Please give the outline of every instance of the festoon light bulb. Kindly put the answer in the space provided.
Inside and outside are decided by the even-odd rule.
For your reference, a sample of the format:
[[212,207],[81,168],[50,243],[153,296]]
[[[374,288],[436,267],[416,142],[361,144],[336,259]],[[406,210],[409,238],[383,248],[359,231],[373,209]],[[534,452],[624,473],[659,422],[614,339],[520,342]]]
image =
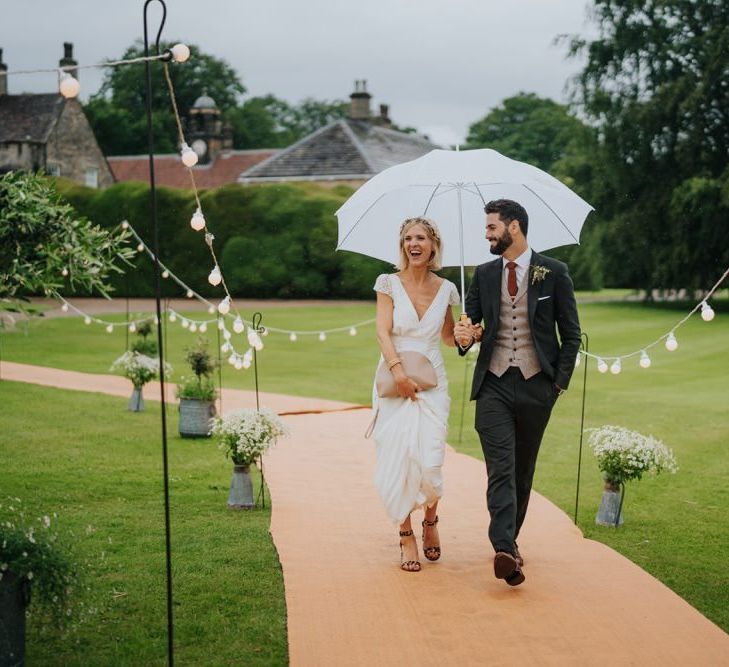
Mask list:
[[134,322],[131,322],[129,325],[129,332],[134,333],[136,332],[136,326]]
[[324,341],[326,340],[326,334],[323,332],[322,331],[319,335],[319,340],[323,342]]
[[190,224],[193,230],[197,231],[201,231],[205,227],[206,223],[204,216],[200,208],[198,207],[191,217]]
[[216,286],[220,284],[222,280],[222,275],[219,268],[217,264],[216,264],[210,273],[208,277],[208,281],[211,285]]
[[140,242],[137,246],[137,251],[141,253],[142,252],[144,251],[144,244]]
[[608,365],[602,358],[598,358],[597,363],[597,368],[600,373],[606,373],[608,369]]
[[295,332],[291,332],[289,338],[291,342],[296,342],[297,340],[297,335]]
[[195,332],[197,331],[197,324],[193,322],[192,324],[191,322],[190,328],[189,330],[194,333]]
[[207,309],[208,313],[212,315],[215,314],[216,310],[215,306],[211,304]]
[[91,319],[89,316],[85,316],[84,321],[84,322],[86,325],[90,325],[92,320]]
[[194,294],[192,290],[190,289],[189,288],[186,292],[186,297],[189,298],[193,298]]
[[349,330],[349,335],[351,336],[355,336],[357,335],[357,331],[355,327],[351,327]]
[[622,369],[621,366],[621,362],[620,358],[617,358],[610,367],[610,370],[612,374],[616,375],[620,373]]
[[648,369],[651,365],[651,360],[646,351],[644,349],[641,353],[639,364],[641,368]]
[[65,267],[64,267],[61,272],[62,276],[67,277],[69,273],[68,269]]
[[233,329],[235,333],[239,334],[243,332],[245,328],[245,325],[240,316],[239,314],[235,319],[233,325]]
[[161,276],[163,279],[168,279],[170,274],[169,275],[169,271],[165,269],[162,273]]
[[705,300],[701,305],[701,316],[704,321],[708,322],[714,319],[715,315],[714,311],[708,303]]
[[[230,299],[227,295],[218,305],[218,312],[222,315],[227,315],[230,309]],[[219,328],[222,328],[219,324]]]
[[171,47],[170,51],[172,55],[172,60],[177,63],[184,63],[189,59],[190,55],[190,50],[188,46],[183,43],[178,43]]
[[169,315],[169,321],[171,322],[175,322],[177,318],[177,317],[176,313],[173,311],[171,311]]
[[113,326],[114,325],[110,324],[106,326],[106,332],[108,333],[112,333],[113,331]]
[[61,307],[61,310],[64,312],[68,312],[69,308],[69,304],[64,302]]
[[181,159],[184,165],[190,168],[196,165],[198,161],[198,156],[192,148],[184,141],[181,146]]
[[666,338],[665,346],[668,351],[674,351],[678,348],[678,343],[676,338],[673,332],[670,332],[667,339]]
[[181,324],[182,327],[186,329],[188,329],[190,325],[190,322],[186,319],[182,319]]
[[204,322],[202,322],[199,327],[199,331],[204,334],[207,330],[207,324]]
[[60,78],[59,91],[62,96],[67,99],[76,98],[80,91],[80,85],[79,81],[67,72],[61,70]]

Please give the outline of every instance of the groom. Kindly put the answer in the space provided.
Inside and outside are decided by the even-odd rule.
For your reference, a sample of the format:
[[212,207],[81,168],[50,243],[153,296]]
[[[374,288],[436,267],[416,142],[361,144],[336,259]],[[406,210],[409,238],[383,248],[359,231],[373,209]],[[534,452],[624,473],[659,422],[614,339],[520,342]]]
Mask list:
[[482,341],[474,373],[471,400],[477,400],[475,426],[480,438],[488,473],[487,503],[491,519],[489,537],[495,551],[494,575],[514,587],[525,580],[522,568],[523,563],[516,541],[526,514],[539,447],[555,401],[568,386],[582,338],[572,283],[565,264],[532,251],[527,244],[528,214],[518,202],[501,198],[486,204],[486,237],[491,253],[500,257],[476,268],[465,302],[468,320],[457,322],[454,333],[460,354],[464,355],[477,339]]

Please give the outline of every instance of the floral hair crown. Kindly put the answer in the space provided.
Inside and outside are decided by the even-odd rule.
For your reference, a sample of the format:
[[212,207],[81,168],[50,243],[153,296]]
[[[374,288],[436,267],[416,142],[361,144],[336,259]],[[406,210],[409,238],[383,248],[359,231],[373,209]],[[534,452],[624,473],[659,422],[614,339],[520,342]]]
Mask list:
[[424,217],[413,217],[405,220],[400,227],[400,235],[401,237],[406,227],[410,225],[419,224],[423,226],[430,234],[435,239],[439,242],[441,239],[438,227],[432,220]]

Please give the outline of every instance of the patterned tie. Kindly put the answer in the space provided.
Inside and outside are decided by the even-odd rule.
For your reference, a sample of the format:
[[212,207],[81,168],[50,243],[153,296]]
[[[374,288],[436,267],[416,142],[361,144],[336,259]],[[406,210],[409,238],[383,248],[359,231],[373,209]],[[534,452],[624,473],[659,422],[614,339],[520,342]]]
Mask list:
[[516,270],[517,264],[514,262],[508,262],[506,266],[508,270],[507,283],[507,287],[509,295],[513,298],[517,295],[518,289],[516,275]]

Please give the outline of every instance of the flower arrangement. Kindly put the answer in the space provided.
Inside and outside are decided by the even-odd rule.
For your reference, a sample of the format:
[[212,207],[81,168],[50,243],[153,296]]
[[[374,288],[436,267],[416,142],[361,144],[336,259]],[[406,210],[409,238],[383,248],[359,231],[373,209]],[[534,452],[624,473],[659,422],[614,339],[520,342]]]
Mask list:
[[619,426],[605,425],[598,428],[588,429],[590,445],[598,461],[598,465],[606,481],[617,488],[626,481],[641,479],[644,473],[657,474],[664,471],[676,474],[678,468],[674,454],[663,442],[650,435],[644,435]]
[[548,267],[541,265],[531,265],[531,284],[533,285],[544,280],[551,271]]
[[7,498],[0,505],[0,580],[14,576],[23,580],[25,586],[32,586],[31,601],[51,616],[59,624],[71,616],[71,595],[81,576],[81,569],[74,564],[65,550],[58,542],[58,535],[52,528],[52,518],[46,515],[33,520],[26,518],[19,498]]
[[[136,351],[127,351],[120,357],[114,361],[110,369],[111,371],[122,375],[131,381],[136,389],[140,389],[144,385],[159,375],[160,368],[158,359],[149,357]],[[164,367],[165,375],[168,376],[172,373],[172,368],[169,364],[165,362]]]
[[278,437],[288,435],[290,431],[288,427],[275,412],[264,408],[259,410],[245,409],[235,411],[214,419],[212,432],[213,436],[219,439],[219,447],[238,465],[250,465],[262,454],[275,444]]

